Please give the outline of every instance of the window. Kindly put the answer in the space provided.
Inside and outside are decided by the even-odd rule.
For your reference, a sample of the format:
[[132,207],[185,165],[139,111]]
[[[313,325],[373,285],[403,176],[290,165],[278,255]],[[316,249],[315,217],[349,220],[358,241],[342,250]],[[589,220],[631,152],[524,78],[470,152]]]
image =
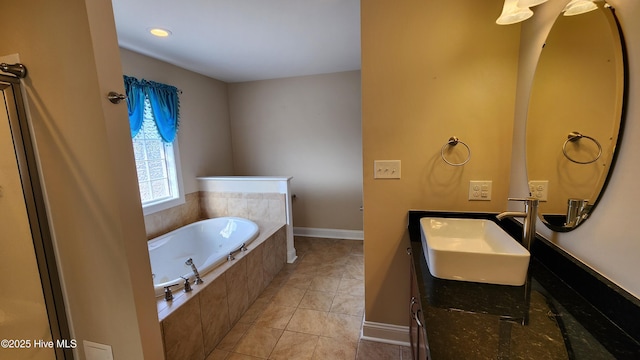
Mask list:
[[177,140],[172,143],[163,142],[154,119],[150,102],[147,97],[144,102],[144,115],[141,129],[132,140],[137,171],[140,194],[145,215],[184,203],[184,198],[179,175],[180,169]]

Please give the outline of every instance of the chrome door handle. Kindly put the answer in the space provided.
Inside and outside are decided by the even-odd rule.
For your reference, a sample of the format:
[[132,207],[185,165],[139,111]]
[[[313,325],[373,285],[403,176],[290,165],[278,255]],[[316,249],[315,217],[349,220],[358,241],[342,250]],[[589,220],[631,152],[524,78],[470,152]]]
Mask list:
[[419,314],[423,311],[421,309],[417,309],[419,310],[414,314],[414,319],[419,327],[423,328],[424,327],[422,323],[419,318]]

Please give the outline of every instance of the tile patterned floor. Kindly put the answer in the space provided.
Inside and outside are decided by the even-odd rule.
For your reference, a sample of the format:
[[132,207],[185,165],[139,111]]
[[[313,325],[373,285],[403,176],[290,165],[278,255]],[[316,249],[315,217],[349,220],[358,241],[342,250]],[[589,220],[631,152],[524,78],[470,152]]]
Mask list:
[[287,264],[206,360],[251,360],[262,359],[285,360],[410,360],[410,348],[402,346],[359,340],[364,310],[363,255],[362,241],[296,237],[295,242],[298,258],[295,264]]

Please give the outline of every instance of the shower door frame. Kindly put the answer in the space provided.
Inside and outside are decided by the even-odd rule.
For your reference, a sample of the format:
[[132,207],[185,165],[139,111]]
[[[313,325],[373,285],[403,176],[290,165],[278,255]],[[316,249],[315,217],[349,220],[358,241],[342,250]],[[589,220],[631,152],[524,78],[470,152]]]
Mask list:
[[[65,307],[63,294],[55,256],[55,251],[51,235],[35,152],[22,95],[20,80],[12,76],[0,75],[0,89],[7,111],[12,139],[19,171],[26,208],[43,292],[52,339],[55,343],[71,339]],[[73,351],[69,348],[64,348],[55,346],[56,360],[73,360]]]

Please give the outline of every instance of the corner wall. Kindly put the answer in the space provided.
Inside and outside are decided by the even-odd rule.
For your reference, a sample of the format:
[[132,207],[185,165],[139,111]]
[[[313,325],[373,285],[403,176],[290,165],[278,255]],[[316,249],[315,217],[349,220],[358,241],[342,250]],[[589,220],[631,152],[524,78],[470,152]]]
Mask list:
[[27,2],[3,2],[3,11],[12,16],[5,16],[0,26],[4,33],[11,34],[0,41],[0,54],[18,53],[30,72],[24,83],[46,196],[50,221],[72,335],[79,345],[74,354],[77,359],[84,360],[83,339],[110,345],[116,358],[139,359],[163,359],[163,354],[146,244],[141,240],[145,235],[132,150],[129,141],[126,105],[113,105],[105,97],[109,91],[124,92],[115,28],[110,0],[76,0],[65,2],[64,6],[49,1],[36,0]]
[[362,180],[360,71],[337,73],[228,84],[234,163],[236,175],[267,176],[292,176],[292,192],[297,195],[293,202],[293,218],[295,227],[352,230],[362,230]]
[[[407,230],[407,214],[409,209],[475,211],[502,211],[506,206],[509,183],[512,132],[518,58],[519,26],[507,27],[496,26],[495,20],[501,12],[503,1],[457,1],[453,2],[410,0],[393,3],[383,0],[361,2],[362,36],[362,113],[364,195],[365,321],[395,325],[409,325],[406,311],[409,294],[409,258],[405,251],[409,245],[403,238]],[[440,150],[450,136],[456,135],[471,147],[472,157],[469,163],[460,167],[448,166],[440,157]],[[402,161],[402,178],[398,180],[373,180],[373,161],[397,159]],[[492,201],[467,201],[469,180],[493,180]]]

